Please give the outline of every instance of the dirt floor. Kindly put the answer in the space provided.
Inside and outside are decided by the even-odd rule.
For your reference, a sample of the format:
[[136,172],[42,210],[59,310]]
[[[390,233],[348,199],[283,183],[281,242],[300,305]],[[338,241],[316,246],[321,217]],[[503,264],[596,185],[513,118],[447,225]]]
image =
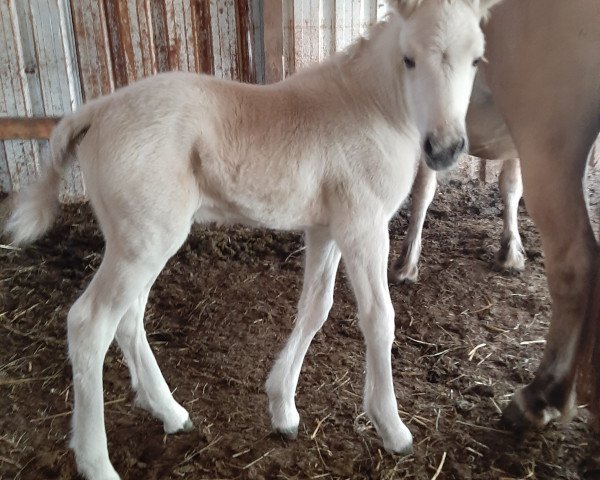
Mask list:
[[[412,478],[417,479],[555,479],[600,478],[600,445],[587,422],[584,409],[568,426],[552,425],[543,431],[517,437],[499,424],[500,412],[516,388],[530,381],[540,359],[550,311],[539,238],[523,207],[519,221],[528,258],[526,272],[517,275],[495,272],[491,268],[501,229],[501,204],[496,186],[450,181],[439,190],[425,226],[421,275],[418,284],[391,286],[397,326],[393,357],[394,378],[401,416],[415,436],[414,454],[404,457],[388,455],[361,410],[364,352],[354,301],[342,266],[338,276],[334,306],[323,330],[317,335],[306,358],[297,393],[301,422],[298,440],[289,442],[270,432],[264,383],[275,357],[292,328],[301,281],[303,257],[301,235],[235,229],[195,229],[186,244],[168,264],[151,293],[146,322],[150,343],[175,396],[190,412],[197,429],[188,435],[164,436],[161,423],[132,405],[127,368],[117,347],[111,347],[105,365],[106,422],[111,460],[124,479]],[[55,227],[43,240],[22,250],[0,249],[0,479],[75,479],[74,457],[67,447],[72,396],[71,374],[66,352],[66,313],[100,263],[103,241],[88,206],[66,207]],[[392,259],[398,254],[407,223],[406,208],[391,223]]]

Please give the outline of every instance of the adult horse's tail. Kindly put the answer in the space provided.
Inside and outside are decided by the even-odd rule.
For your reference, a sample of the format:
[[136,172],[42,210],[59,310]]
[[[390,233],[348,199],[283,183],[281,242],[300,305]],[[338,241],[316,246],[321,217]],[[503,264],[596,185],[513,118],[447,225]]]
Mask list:
[[82,107],[76,112],[63,118],[53,130],[50,140],[50,157],[40,167],[41,172],[40,179],[17,194],[15,200],[12,213],[5,226],[5,232],[9,234],[14,244],[23,244],[31,242],[42,236],[51,226],[57,214],[59,202],[58,195],[61,175],[69,163],[73,162],[76,143],[85,135],[91,124],[95,108],[95,102]]

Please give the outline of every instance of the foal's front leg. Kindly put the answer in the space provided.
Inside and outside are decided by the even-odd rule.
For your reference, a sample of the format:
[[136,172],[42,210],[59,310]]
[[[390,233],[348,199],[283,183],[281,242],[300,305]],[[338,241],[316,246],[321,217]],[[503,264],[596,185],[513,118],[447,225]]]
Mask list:
[[518,212],[519,202],[523,193],[523,188],[519,158],[504,160],[499,180],[499,186],[504,205],[503,221],[504,222],[500,248],[497,252],[495,262],[497,268],[504,270],[513,270],[520,271],[524,269],[525,265],[525,253],[522,244],[518,228]]
[[387,278],[387,265],[389,249],[389,237],[386,221],[381,221],[359,231],[354,226],[339,234],[338,241],[357,300],[359,313],[359,323],[365,339],[367,361],[364,400],[364,407],[382,439],[386,450],[395,453],[406,454],[412,452],[412,434],[399,418],[393,382],[391,363],[391,349],[394,338],[394,312],[389,293]]
[[325,229],[311,229],[306,231],[306,254],[304,283],[299,305],[298,318],[294,329],[285,347],[280,354],[266,382],[272,425],[275,430],[290,438],[296,438],[299,422],[299,417],[294,400],[295,392],[303,360],[313,337],[325,321],[333,302],[333,293],[336,273],[340,258],[340,252],[336,244]]
[[421,252],[422,236],[422,232],[427,211],[434,197],[437,180],[436,173],[421,162],[412,190],[411,211],[407,233],[402,245],[400,257],[395,261],[391,274],[391,280],[407,283],[414,283],[418,280],[419,269],[418,265]]

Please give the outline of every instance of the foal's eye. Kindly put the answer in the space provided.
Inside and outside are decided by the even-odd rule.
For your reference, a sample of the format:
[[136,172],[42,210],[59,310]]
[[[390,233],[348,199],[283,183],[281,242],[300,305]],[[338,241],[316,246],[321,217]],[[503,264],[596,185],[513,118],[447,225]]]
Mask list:
[[474,60],[473,61],[472,63],[473,67],[477,67],[481,62],[482,61],[482,57],[479,57]]
[[416,65],[415,60],[409,57],[405,56],[403,58],[404,65],[405,63],[406,68],[411,69],[415,68]]

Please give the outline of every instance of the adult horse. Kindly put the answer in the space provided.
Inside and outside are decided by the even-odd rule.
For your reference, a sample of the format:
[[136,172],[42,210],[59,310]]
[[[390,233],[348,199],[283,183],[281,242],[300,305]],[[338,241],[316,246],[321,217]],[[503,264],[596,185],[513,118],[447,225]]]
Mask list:
[[596,415],[600,412],[600,381],[598,373],[600,358],[598,247],[590,224],[583,187],[588,155],[600,129],[600,2],[592,0],[507,0],[495,8],[490,21],[485,28],[487,46],[484,73],[497,107],[504,118],[520,156],[525,200],[528,211],[540,232],[553,311],[543,358],[532,382],[517,392],[504,413],[505,420],[517,427],[541,426],[557,416],[569,417],[573,412],[576,379],[581,400],[587,400]]
[[79,157],[89,197],[106,241],[106,251],[97,273],[68,314],[68,343],[73,372],[74,404],[72,445],[79,471],[91,480],[119,478],[109,459],[103,413],[102,367],[107,348],[115,336],[127,360],[138,403],[162,420],[167,434],[193,428],[187,411],[174,400],[147,342],[143,325],[144,310],[151,286],[165,264],[187,238],[192,222],[237,222],[274,228],[305,230],[307,247],[304,284],[295,328],[269,376],[266,384],[273,428],[294,437],[300,420],[293,400],[301,366],[311,340],[325,320],[332,303],[336,268],[343,255],[357,301],[367,352],[364,406],[388,450],[403,453],[412,449],[412,436],[398,415],[391,368],[391,349],[394,336],[394,313],[387,284],[388,222],[410,190],[422,145],[429,165],[436,169],[450,166],[466,146],[464,122],[476,68],[485,48],[480,21],[495,0],[395,0],[389,18],[348,49],[328,61],[271,86],[250,86],[192,74],[174,73],[152,77],[88,104],[61,121],[51,137],[52,163],[45,168],[46,177],[18,200],[7,228],[18,242],[36,239],[51,225],[60,174],[74,152]]

